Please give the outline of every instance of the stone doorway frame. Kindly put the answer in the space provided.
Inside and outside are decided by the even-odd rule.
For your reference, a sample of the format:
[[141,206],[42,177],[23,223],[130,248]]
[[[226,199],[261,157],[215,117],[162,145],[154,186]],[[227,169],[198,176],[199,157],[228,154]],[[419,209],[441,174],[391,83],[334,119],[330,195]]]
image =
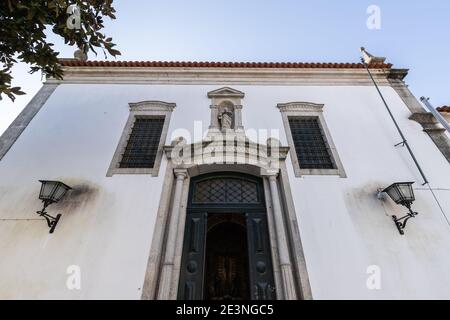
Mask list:
[[[191,178],[208,173],[221,172],[232,172],[248,174],[262,178],[267,211],[267,216],[272,255],[272,260],[277,296],[277,300],[312,300],[312,296],[302,244],[285,162],[289,149],[288,147],[279,147],[279,152],[275,154],[276,158],[266,156],[266,153],[259,154],[260,150],[266,149],[274,143],[276,139],[268,139],[267,145],[251,143],[243,158],[236,158],[234,163],[205,161],[201,156],[202,161],[198,161],[198,153],[189,154],[181,161],[174,161],[173,152],[180,140],[164,148],[168,163],[148,261],[141,298],[145,300],[176,300],[179,280],[189,190]],[[184,146],[184,150],[194,150],[205,145],[203,141],[198,143]],[[248,159],[255,155],[255,150],[258,155],[257,160],[249,163]],[[274,159],[279,166],[273,168]],[[247,159],[241,163],[239,159]]]

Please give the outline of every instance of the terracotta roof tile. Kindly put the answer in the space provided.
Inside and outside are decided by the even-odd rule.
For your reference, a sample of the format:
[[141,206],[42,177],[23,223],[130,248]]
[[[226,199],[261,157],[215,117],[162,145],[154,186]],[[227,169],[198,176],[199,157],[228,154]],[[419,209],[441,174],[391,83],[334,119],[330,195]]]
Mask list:
[[[361,69],[365,67],[360,63],[323,63],[277,62],[206,62],[172,61],[83,61],[72,59],[61,59],[60,62],[62,66],[69,67],[150,67],[161,68],[181,67],[220,68],[282,68],[299,69],[304,68],[323,69],[327,68],[336,69]],[[369,66],[372,69],[390,69],[393,64],[379,63],[374,63]]]
[[444,113],[450,113],[450,107],[448,106],[443,106],[438,108],[437,107],[437,111]]

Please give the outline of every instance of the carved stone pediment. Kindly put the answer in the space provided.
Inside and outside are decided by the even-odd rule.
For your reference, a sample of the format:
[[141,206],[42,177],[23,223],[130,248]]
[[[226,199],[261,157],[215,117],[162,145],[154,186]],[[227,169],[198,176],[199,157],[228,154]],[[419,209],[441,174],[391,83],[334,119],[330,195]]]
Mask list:
[[159,101],[144,101],[140,102],[134,103],[129,103],[130,111],[157,111],[172,112],[176,105],[175,103],[170,103]]
[[316,112],[322,112],[325,105],[321,104],[317,104],[308,102],[289,102],[291,103],[279,104],[277,106],[281,112],[298,111],[307,112],[311,111]]
[[202,141],[191,144],[187,144],[185,139],[181,138],[175,139],[170,146],[165,146],[164,148],[167,158],[171,160],[176,166],[187,168],[197,165],[212,164],[248,164],[256,166],[266,170],[278,170],[280,162],[285,160],[289,151],[289,147],[281,146],[279,140],[270,137],[265,145],[250,141],[246,136],[230,134],[232,135],[225,135],[221,138],[218,136],[207,137]]
[[225,87],[218,89],[208,92],[208,98],[212,99],[213,98],[237,98],[241,99],[245,97],[244,93],[238,90],[228,87]]

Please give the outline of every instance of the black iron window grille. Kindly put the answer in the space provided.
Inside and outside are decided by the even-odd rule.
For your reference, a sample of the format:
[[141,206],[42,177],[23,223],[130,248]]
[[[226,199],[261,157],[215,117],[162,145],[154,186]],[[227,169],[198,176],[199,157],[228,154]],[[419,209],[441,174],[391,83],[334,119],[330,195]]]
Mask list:
[[153,168],[158,151],[165,118],[163,116],[158,118],[136,118],[132,128],[130,136],[120,162],[120,168]]
[[254,182],[241,179],[229,178],[220,178],[216,179],[200,181],[195,184],[193,202],[196,203],[236,203],[255,204],[260,202],[258,195],[258,191],[257,184]]
[[325,135],[320,125],[318,117],[290,117],[288,118],[295,149],[299,163],[300,169],[337,169],[333,161],[331,151],[329,148]]

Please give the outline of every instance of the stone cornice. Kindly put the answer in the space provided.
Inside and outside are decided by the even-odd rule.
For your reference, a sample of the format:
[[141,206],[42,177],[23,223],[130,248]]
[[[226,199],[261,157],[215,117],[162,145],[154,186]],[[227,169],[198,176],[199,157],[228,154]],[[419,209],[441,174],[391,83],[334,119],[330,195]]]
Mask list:
[[434,131],[440,132],[444,132],[446,131],[439,123],[431,112],[419,112],[412,114],[409,118],[409,119],[417,122],[423,126],[425,132]]
[[[64,67],[64,80],[49,78],[47,83],[60,83],[75,84],[79,83],[100,84],[207,84],[225,85],[230,84],[236,85],[240,84],[272,85],[373,85],[364,69],[308,68],[230,68],[185,68],[141,67],[137,68],[129,67]],[[401,79],[407,74],[407,70],[385,69],[372,69],[372,74],[379,84],[383,86],[389,86],[392,79]]]
[[423,131],[427,133],[444,156],[450,164],[450,140],[445,128],[437,121],[433,114],[429,112],[417,112],[413,114],[409,119],[417,122],[423,127]]

